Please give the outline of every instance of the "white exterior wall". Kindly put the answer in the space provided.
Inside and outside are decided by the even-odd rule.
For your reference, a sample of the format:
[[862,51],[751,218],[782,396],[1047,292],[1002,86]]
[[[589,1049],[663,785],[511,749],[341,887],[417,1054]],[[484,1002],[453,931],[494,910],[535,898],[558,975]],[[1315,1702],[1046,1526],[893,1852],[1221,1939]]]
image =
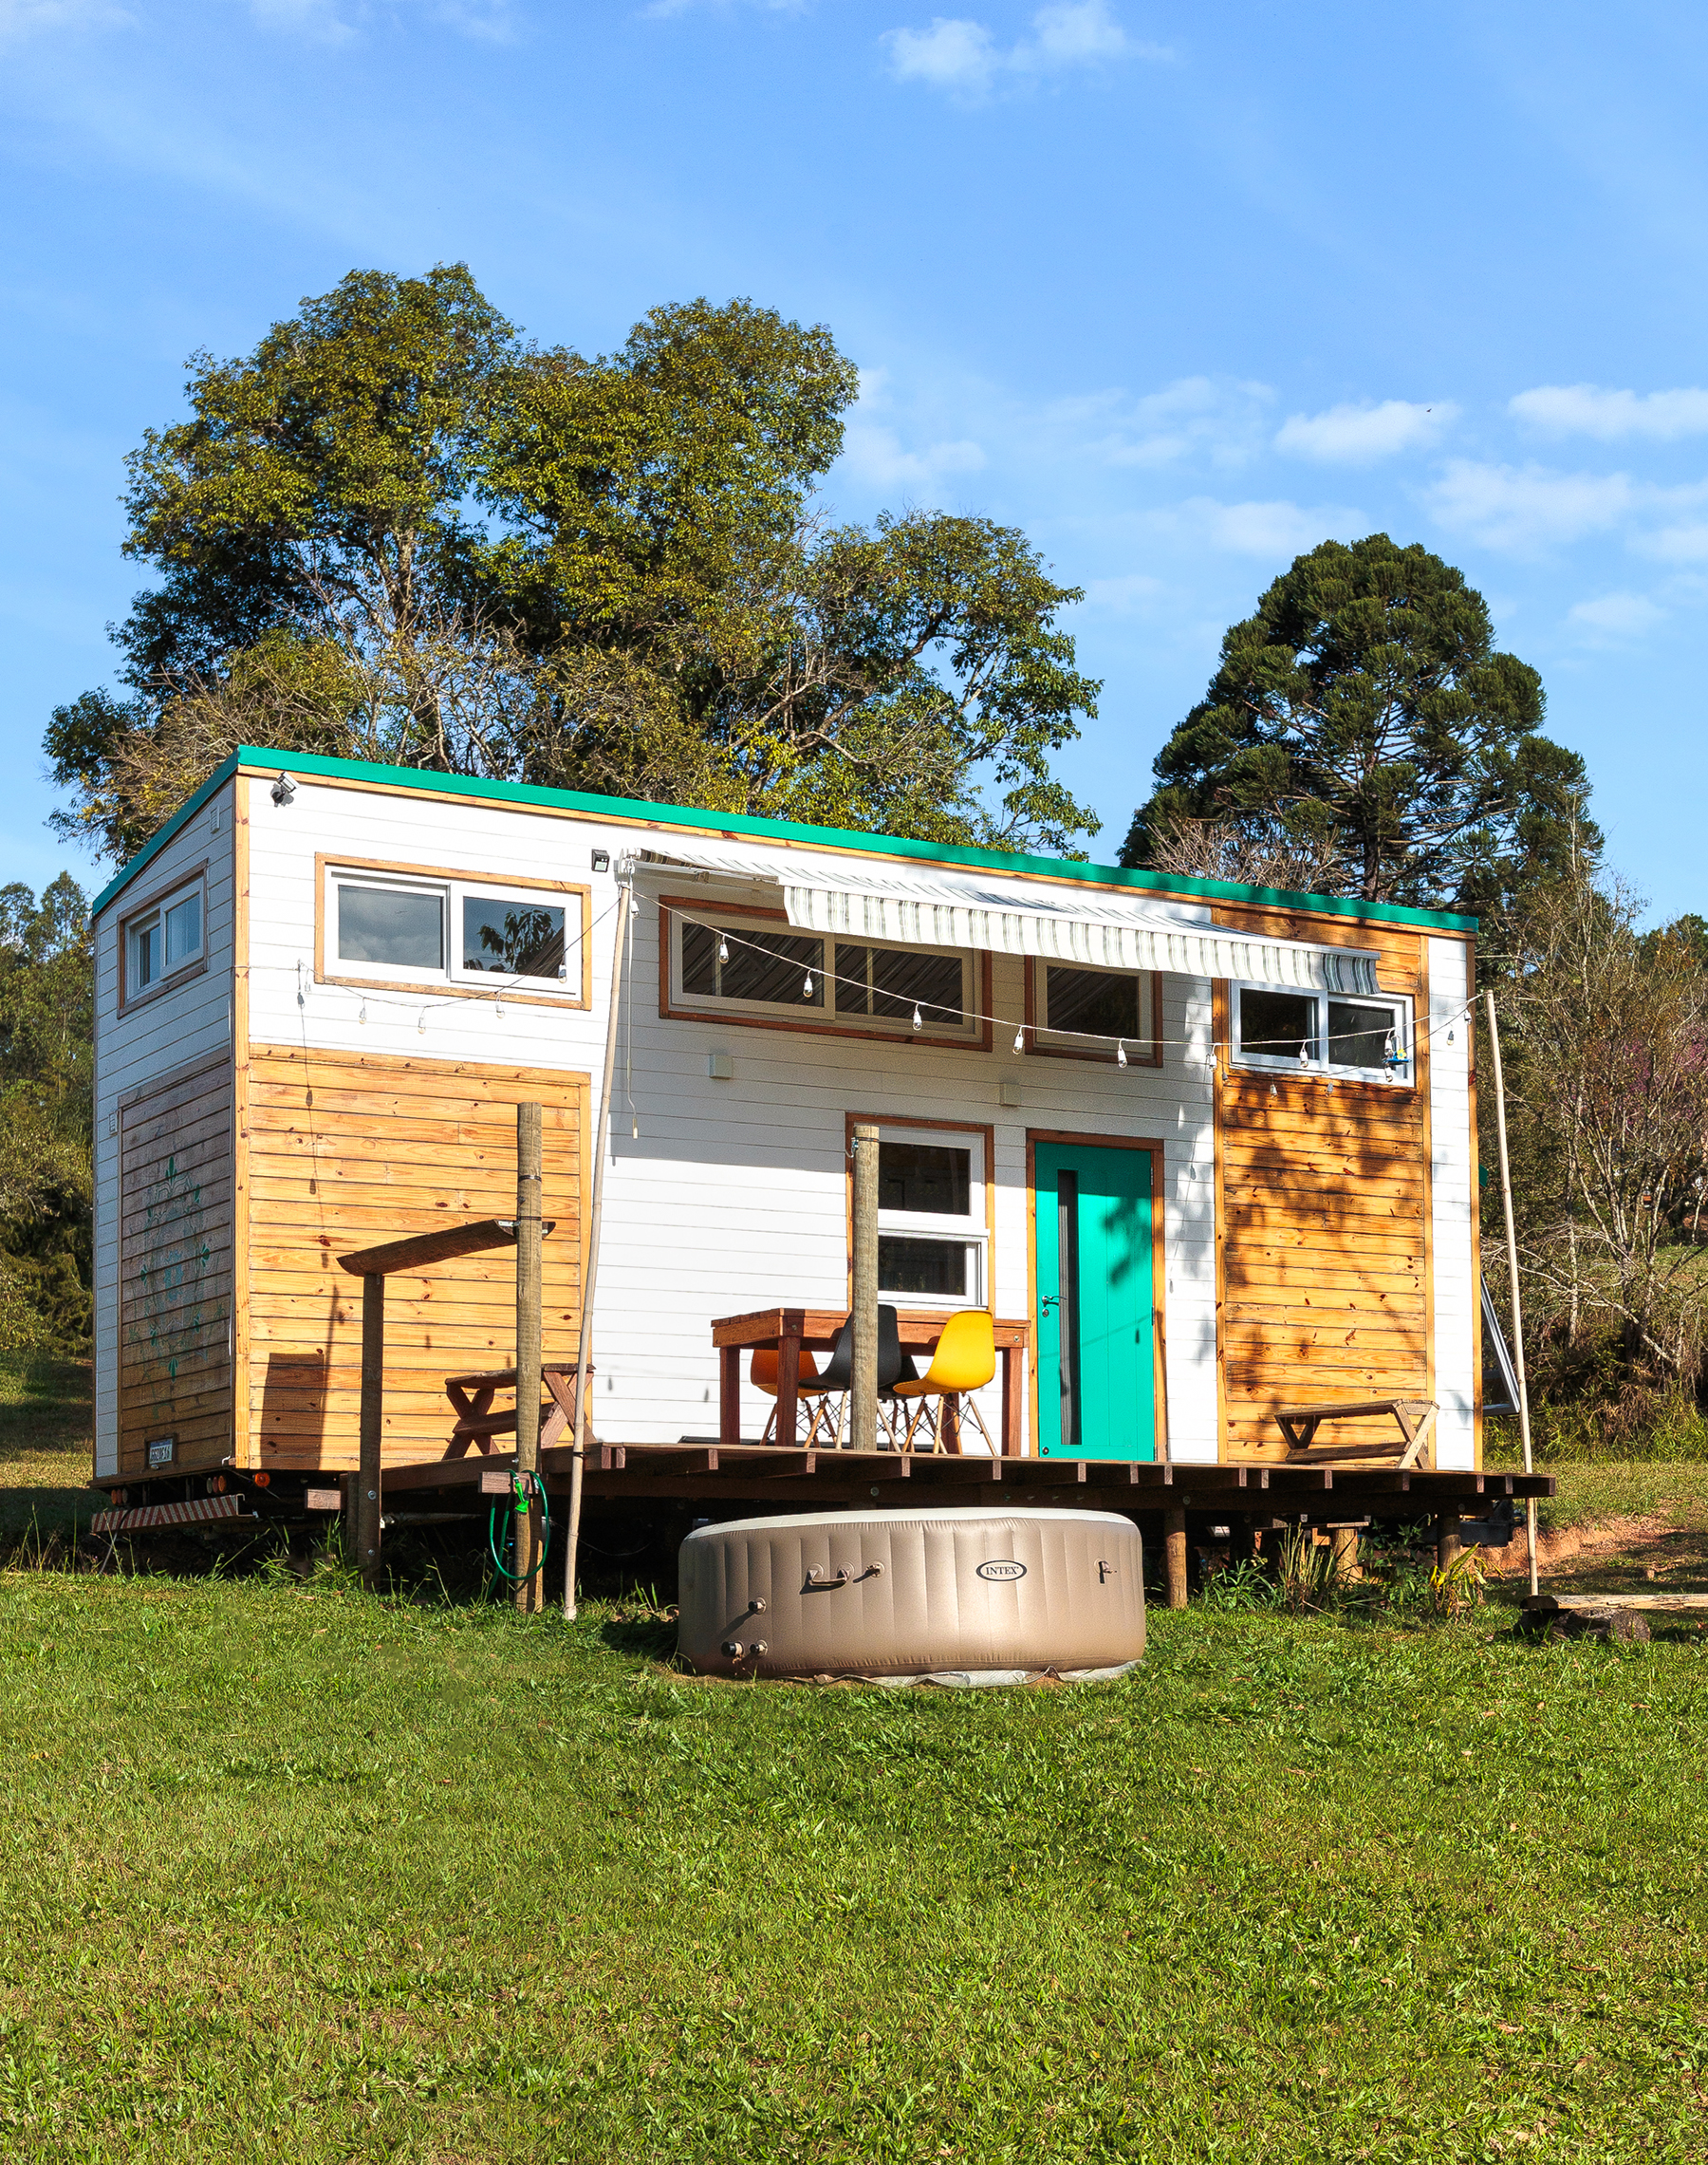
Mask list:
[[[102,913],[96,924],[95,1243],[95,1472],[98,1479],[118,1472],[118,1381],[120,1346],[119,1111],[121,1102],[156,1080],[228,1051],[231,1045],[234,923],[233,784],[229,783],[211,798]],[[207,866],[206,971],[120,1015],[120,932],[137,908],[205,862]]]
[[1433,1328],[1437,1402],[1436,1465],[1442,1469],[1471,1468],[1475,1465],[1476,1332],[1479,1289],[1476,1280],[1470,1127],[1471,1019],[1462,1012],[1471,992],[1467,980],[1468,945],[1461,939],[1431,938],[1426,944],[1429,992]]
[[[1003,1317],[1028,1315],[1027,1129],[1160,1139],[1165,1147],[1167,1410],[1175,1457],[1214,1462],[1216,1446],[1209,981],[1163,979],[1161,1070],[1012,1055],[1012,1031],[1025,1011],[1020,960],[993,957],[993,1010],[1008,1019],[991,1053],[659,1017],[658,894],[737,895],[734,886],[683,889],[682,875],[642,870],[619,1065],[595,1311],[595,1427],[610,1441],[671,1441],[717,1429],[717,1369],[708,1328],[715,1317],[781,1303],[843,1308],[847,1297],[845,1115],[975,1122],[994,1129],[994,1310]],[[470,799],[452,803],[300,781],[294,804],[274,808],[264,785],[251,785],[251,1037],[257,1042],[563,1068],[600,1078],[617,889],[613,872],[593,873],[590,852],[669,847],[668,834]],[[488,875],[584,881],[593,888],[593,1007],[588,1011],[478,1000],[313,984],[316,851]],[[749,1392],[742,1431],[757,1436],[770,1402]],[[712,1080],[707,1055],[728,1052],[733,1077]],[[1021,1108],[997,1103],[1003,1080],[1021,1082]],[[991,1390],[985,1419],[997,1433],[998,1390]],[[774,908],[775,889],[746,895]]]

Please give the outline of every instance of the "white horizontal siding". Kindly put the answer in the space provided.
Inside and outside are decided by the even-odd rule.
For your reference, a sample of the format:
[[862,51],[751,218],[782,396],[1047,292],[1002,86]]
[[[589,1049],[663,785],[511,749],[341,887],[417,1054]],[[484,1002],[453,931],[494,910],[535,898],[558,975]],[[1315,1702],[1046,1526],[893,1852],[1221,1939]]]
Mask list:
[[[1194,1040],[1190,1055],[1172,1043],[1160,1070],[1012,1055],[1012,1033],[1024,1011],[1022,964],[994,959],[993,1008],[1007,1020],[991,1051],[856,1039],[659,1017],[659,892],[680,892],[681,874],[642,873],[620,1049],[595,1322],[596,1427],[613,1440],[665,1441],[715,1428],[717,1390],[710,1325],[714,1317],[782,1302],[841,1308],[847,1297],[845,1115],[975,1121],[993,1128],[995,1308],[1005,1317],[1027,1315],[1027,1129],[1160,1138],[1165,1145],[1167,1397],[1173,1449],[1181,1460],[1216,1455],[1209,983],[1164,979],[1163,1038]],[[636,831],[480,803],[445,804],[304,783],[288,808],[254,790],[251,831],[251,1031],[257,1042],[574,1070],[599,1078],[617,890],[612,874],[591,871],[591,850],[634,849]],[[584,882],[593,889],[593,1011],[436,997],[401,988],[381,994],[313,983],[315,851],[502,877],[532,876]],[[770,1403],[752,1392],[744,1408],[745,1432],[757,1433]],[[733,1056],[733,1078],[712,1081],[706,1055],[715,1049]],[[1002,1081],[1021,1082],[1023,1107],[998,1105]],[[994,1432],[999,1406],[993,1389],[985,1414]]]
[[1470,1134],[1470,1021],[1463,1012],[1469,994],[1465,942],[1433,937],[1428,941],[1430,1065],[1433,1331],[1438,1413],[1436,1461],[1442,1468],[1469,1468],[1475,1464],[1476,1327],[1478,1289],[1475,1278]]
[[[118,1232],[120,1144],[117,1124],[120,1102],[159,1078],[230,1050],[234,931],[233,850],[234,785],[229,785],[211,799],[102,915],[96,925],[95,1246],[95,1469],[98,1477],[118,1471],[119,1262]],[[209,966],[204,973],[121,1016],[119,1012],[119,943],[121,926],[136,905],[205,860],[208,864],[206,945]]]

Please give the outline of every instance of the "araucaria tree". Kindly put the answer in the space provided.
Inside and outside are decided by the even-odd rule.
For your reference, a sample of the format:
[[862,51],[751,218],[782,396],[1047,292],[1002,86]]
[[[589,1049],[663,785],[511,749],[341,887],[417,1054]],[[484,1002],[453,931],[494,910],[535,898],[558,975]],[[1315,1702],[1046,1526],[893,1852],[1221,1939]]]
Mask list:
[[1328,890],[1424,905],[1492,908],[1534,879],[1563,872],[1573,852],[1599,842],[1584,810],[1588,787],[1581,759],[1540,734],[1545,700],[1537,672],[1495,647],[1486,605],[1458,571],[1423,549],[1377,534],[1350,545],[1328,541],[1298,559],[1262,596],[1255,615],[1229,628],[1207,695],[1176,728],[1155,761],[1156,792],[1135,815],[1122,862],[1190,869],[1181,854],[1202,847],[1210,873],[1241,850],[1285,871],[1290,862],[1314,870]]
[[55,713],[46,748],[75,804],[61,826],[125,855],[240,741],[964,840],[1068,848],[1096,825],[1050,775],[1049,762],[1096,700],[1057,618],[1079,593],[1053,581],[1021,532],[982,519],[917,512],[861,528],[836,525],[815,493],[839,451],[858,376],[829,336],[743,301],[656,308],[609,357],[529,347],[457,265],[414,279],[354,272],[237,361],[192,359],[187,419],[148,435],[131,461],[127,552],[157,573],[120,630],[122,695],[92,692]]

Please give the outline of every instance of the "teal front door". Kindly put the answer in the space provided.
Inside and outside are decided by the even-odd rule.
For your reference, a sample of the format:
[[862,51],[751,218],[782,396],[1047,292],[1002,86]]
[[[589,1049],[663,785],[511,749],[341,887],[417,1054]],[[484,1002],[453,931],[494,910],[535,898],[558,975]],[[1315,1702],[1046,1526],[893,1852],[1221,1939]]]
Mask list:
[[1038,1446],[1041,1455],[1148,1460],[1155,1457],[1151,1152],[1147,1149],[1041,1142],[1034,1148],[1036,1327],[1038,1353]]

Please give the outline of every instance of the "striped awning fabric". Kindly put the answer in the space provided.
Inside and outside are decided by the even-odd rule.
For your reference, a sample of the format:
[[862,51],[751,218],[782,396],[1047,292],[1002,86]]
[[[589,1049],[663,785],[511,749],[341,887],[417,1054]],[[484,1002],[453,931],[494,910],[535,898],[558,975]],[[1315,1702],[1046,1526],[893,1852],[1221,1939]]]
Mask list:
[[666,871],[673,865],[780,886],[787,917],[796,926],[842,937],[950,948],[973,948],[1104,967],[1163,972],[1357,995],[1377,992],[1376,954],[1361,949],[1262,937],[1213,924],[1208,907],[984,871],[835,858],[789,849],[672,839],[667,852],[649,852],[644,868]]

